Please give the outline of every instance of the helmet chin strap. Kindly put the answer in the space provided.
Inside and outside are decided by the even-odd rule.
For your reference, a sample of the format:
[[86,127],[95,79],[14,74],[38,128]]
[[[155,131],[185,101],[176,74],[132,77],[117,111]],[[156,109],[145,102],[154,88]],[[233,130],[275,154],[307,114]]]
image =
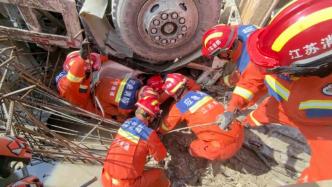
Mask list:
[[332,61],[330,62],[324,62],[314,66],[308,66],[310,65],[304,66],[298,65],[284,66],[280,66],[275,68],[267,69],[268,74],[269,73],[280,74],[286,74],[298,76],[315,76],[324,77],[332,73]]

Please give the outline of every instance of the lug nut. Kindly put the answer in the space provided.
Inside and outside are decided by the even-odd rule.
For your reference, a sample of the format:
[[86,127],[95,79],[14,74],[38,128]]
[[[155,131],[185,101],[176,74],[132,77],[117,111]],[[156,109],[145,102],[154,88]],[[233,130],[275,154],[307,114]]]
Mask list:
[[185,18],[180,18],[179,21],[179,23],[184,24],[185,22]]
[[157,40],[160,40],[160,36],[157,36],[153,39]]
[[174,19],[178,18],[178,14],[175,12],[173,13],[172,13],[171,17]]
[[156,34],[157,33],[157,29],[156,28],[152,28],[151,31],[152,34]]
[[164,21],[165,20],[168,18],[168,14],[164,13],[161,15],[161,17]]
[[167,44],[167,40],[165,39],[163,39],[162,42],[162,44]]
[[183,34],[181,34],[177,36],[179,37],[177,38],[181,39],[183,36]]
[[187,31],[187,27],[185,26],[184,26],[180,29],[183,31]]
[[174,39],[173,38],[170,42],[174,44],[175,42],[176,44],[176,40]]
[[158,20],[154,20],[153,23],[156,27],[157,26],[160,24],[160,21]]

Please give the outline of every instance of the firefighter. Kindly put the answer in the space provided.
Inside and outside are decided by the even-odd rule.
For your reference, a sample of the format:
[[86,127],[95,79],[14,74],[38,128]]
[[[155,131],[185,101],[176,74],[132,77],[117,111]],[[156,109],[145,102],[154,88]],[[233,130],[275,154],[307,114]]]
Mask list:
[[[12,174],[13,168],[11,168],[12,162],[22,162],[26,165],[29,164],[32,158],[32,150],[28,144],[26,140],[20,137],[5,136],[1,136],[0,139],[0,176],[4,178],[8,177]],[[8,187],[16,187],[27,186],[31,185],[32,186],[40,187],[44,186],[42,184],[37,177],[33,176],[31,176],[20,180],[14,183],[9,185]]]
[[[306,139],[311,149],[311,158],[309,167],[304,170],[298,182],[310,182],[332,178],[332,174],[331,170],[332,160],[330,156],[332,153],[332,111],[332,32],[330,28],[332,27],[332,1],[328,0],[298,0],[290,3],[275,16],[267,27],[255,31],[250,37],[248,43],[248,51],[251,59],[254,65],[248,68],[246,73],[243,74],[239,83],[243,88],[243,94],[253,97],[262,87],[267,86],[270,95],[257,109],[248,115],[245,124],[251,127],[255,127],[274,123],[291,126],[300,130]],[[232,120],[236,109],[242,109],[244,101],[238,101],[234,93],[229,109],[221,119],[220,127],[225,129]],[[257,79],[251,73],[256,74],[265,74],[264,79]]]
[[74,105],[90,111],[97,112],[92,101],[90,93],[90,87],[92,76],[92,72],[99,70],[102,62],[107,61],[107,57],[105,56],[94,53],[89,53],[89,42],[83,42],[80,51],[75,51],[69,54],[68,54],[63,66],[63,70],[56,78],[56,82],[58,91],[61,97],[62,97],[69,102]]
[[168,74],[165,83],[163,87],[165,92],[175,99],[177,101],[170,108],[170,110],[167,115],[163,118],[162,124],[160,130],[162,134],[164,134],[176,127],[181,122],[185,121],[198,138],[190,144],[189,153],[193,156],[204,158],[210,160],[225,160],[233,156],[240,148],[243,142],[244,136],[243,127],[238,122],[234,121],[229,131],[225,131],[220,129],[217,124],[218,116],[224,112],[224,107],[210,96],[200,91],[191,91],[187,89],[186,84],[187,79],[183,75],[176,73]]
[[158,100],[154,97],[146,97],[139,100],[136,104],[138,107],[135,113],[135,117],[127,120],[119,129],[114,141],[111,145],[103,167],[102,176],[103,187],[113,186],[126,187],[166,187],[170,186],[170,182],[162,169],[153,168],[153,169],[144,170],[144,166],[148,155],[150,155],[158,162],[163,160],[166,156],[166,149],[160,140],[156,132],[148,127],[149,123],[151,123],[156,116],[157,118],[160,112]]
[[249,37],[257,28],[253,25],[227,25],[221,24],[215,26],[210,29],[203,35],[202,44],[202,55],[208,57],[217,56],[220,58],[229,60],[232,63],[227,63],[224,69],[224,73],[223,82],[227,87],[233,88],[239,79],[240,75],[247,67],[250,61],[246,45]]
[[[156,74],[158,75],[154,75],[147,80],[147,86],[149,86],[155,90],[160,96],[159,99],[159,101],[162,105],[170,96],[166,93],[163,91],[164,80],[160,74]],[[196,81],[188,77],[186,77],[187,82],[186,83],[187,90],[188,89],[192,91],[196,91],[201,90],[201,86],[200,85],[196,83]]]

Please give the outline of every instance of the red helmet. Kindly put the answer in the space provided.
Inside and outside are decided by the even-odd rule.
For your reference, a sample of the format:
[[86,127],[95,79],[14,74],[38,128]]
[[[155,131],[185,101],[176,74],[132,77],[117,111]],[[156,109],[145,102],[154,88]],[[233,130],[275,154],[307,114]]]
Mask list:
[[159,93],[163,91],[162,87],[164,83],[163,79],[162,79],[161,75],[157,74],[159,75],[155,75],[151,77],[147,80],[147,85],[154,89],[155,91],[159,92]]
[[184,75],[177,73],[171,73],[173,74],[168,74],[166,78],[165,82],[163,86],[163,89],[168,95],[173,96],[177,93],[178,90],[186,84],[187,80],[187,79]]
[[158,99],[159,98],[159,94],[152,88],[149,86],[143,86],[140,90],[138,94],[138,99],[144,98],[147,97],[153,97]]
[[271,68],[281,66],[288,66],[292,64],[304,65],[332,55],[332,34],[331,30],[332,24],[332,0],[298,0],[290,3],[276,15],[269,25],[254,32],[249,38],[247,46],[250,58],[257,65],[267,68]]
[[22,139],[24,138],[7,136],[3,136],[1,137],[0,138],[0,156],[8,157],[12,158],[16,158],[20,160],[28,162],[31,160],[32,156],[32,151],[26,140]]
[[[70,68],[75,62],[75,61],[79,60],[83,60],[80,56],[80,55],[79,51],[74,51],[68,54],[64,63],[63,66],[64,71],[68,72]],[[97,53],[90,53],[90,59],[92,62],[92,66],[91,66],[93,71],[98,71],[101,67],[101,62],[103,59],[104,61],[107,56],[104,56]],[[89,64],[87,64],[86,69],[90,69]]]
[[136,105],[138,108],[142,108],[145,112],[149,113],[150,115],[155,117],[156,115],[160,113],[159,102],[157,98],[153,97],[146,97],[139,99]]
[[233,25],[225,25],[221,24],[215,26],[210,29],[203,35],[202,44],[202,52],[203,56],[209,56],[214,55],[217,51],[222,50],[229,50],[232,46],[234,42],[237,37],[237,26]]
[[39,187],[43,187],[43,185],[41,181],[37,177],[33,176],[29,176],[14,183],[9,185],[8,187],[25,187],[30,186]]

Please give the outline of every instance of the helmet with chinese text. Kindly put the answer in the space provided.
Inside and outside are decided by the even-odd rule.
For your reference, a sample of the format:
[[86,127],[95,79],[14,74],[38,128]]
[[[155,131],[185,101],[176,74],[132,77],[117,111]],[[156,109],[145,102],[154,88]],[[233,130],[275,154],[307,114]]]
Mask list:
[[323,64],[327,64],[331,62],[332,50],[332,32],[330,28],[332,27],[332,0],[296,0],[289,3],[279,12],[276,15],[267,26],[254,32],[250,37],[247,46],[251,61],[260,67],[269,68],[275,68],[282,67],[278,70],[291,71],[308,71],[319,68]]
[[147,113],[154,117],[158,115],[160,112],[160,107],[159,109],[160,104],[157,98],[153,97],[150,97],[149,96],[139,99],[137,103],[136,104],[137,107],[142,109]]
[[220,51],[226,51],[230,49],[233,45],[233,44],[237,37],[237,26],[233,25],[227,25],[221,24],[215,26],[210,29],[203,35],[202,44],[202,54],[205,56],[210,56],[215,55]]
[[165,82],[163,86],[163,91],[164,89],[165,93],[171,96],[175,96],[179,90],[185,86],[187,81],[187,79],[184,75],[177,73],[172,73],[167,75]]

